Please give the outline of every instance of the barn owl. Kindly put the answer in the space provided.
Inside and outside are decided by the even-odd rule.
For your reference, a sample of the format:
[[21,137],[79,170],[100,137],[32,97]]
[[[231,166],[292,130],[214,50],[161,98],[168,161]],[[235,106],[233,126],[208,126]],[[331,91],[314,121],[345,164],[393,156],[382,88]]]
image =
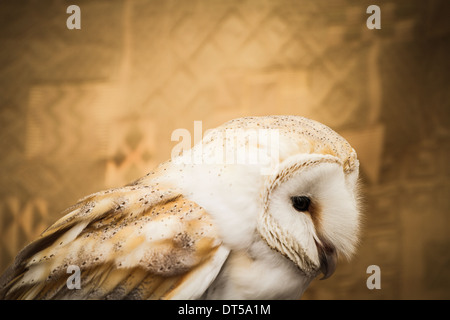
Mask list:
[[[359,163],[355,150],[338,134],[323,124],[298,116],[266,116],[235,119],[209,131],[199,143],[161,164],[153,171],[133,183],[87,196],[64,212],[63,216],[20,252],[0,279],[0,297],[4,299],[299,299],[313,279],[322,274],[327,279],[335,270],[338,256],[350,259],[357,246],[360,227],[360,215],[357,186]],[[238,132],[240,138],[249,136],[259,130],[276,131],[276,144],[261,140],[242,139],[223,151],[229,137],[226,132]],[[248,152],[256,161],[219,161],[235,150]],[[68,268],[79,267],[79,288],[68,286]]]

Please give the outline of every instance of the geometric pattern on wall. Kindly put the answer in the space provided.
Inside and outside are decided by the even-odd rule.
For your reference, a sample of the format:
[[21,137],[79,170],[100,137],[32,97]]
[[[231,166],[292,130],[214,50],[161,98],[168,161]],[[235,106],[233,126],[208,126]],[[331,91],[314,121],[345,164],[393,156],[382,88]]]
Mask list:
[[115,187],[127,184],[141,177],[144,173],[148,172],[155,167],[158,163],[154,160],[157,149],[155,139],[156,124],[154,120],[148,118],[130,119],[125,118],[115,122],[110,131],[108,137],[109,144],[108,146],[105,177],[105,187]]
[[[154,8],[151,17],[162,23],[157,32],[140,27],[148,17],[148,12],[139,7],[133,11],[136,28],[132,30],[133,38],[142,40],[136,44],[134,53],[139,67],[132,72],[140,80],[146,75],[150,81],[146,85],[150,90],[137,92],[148,108],[159,106],[163,100],[168,108],[194,113],[203,118],[212,113],[211,108],[218,110],[232,106],[240,110],[251,110],[256,104],[261,114],[273,113],[279,110],[287,113],[302,114],[337,127],[368,121],[372,112],[362,113],[361,109],[367,98],[367,84],[372,78],[367,77],[369,56],[360,43],[362,35],[354,32],[363,28],[354,28],[359,21],[342,24],[315,2],[299,6],[292,4],[281,5],[274,2],[266,2],[262,5],[252,2],[256,9],[250,11],[251,5],[234,1],[223,3],[198,2],[194,11],[189,5],[173,7],[168,18],[162,19],[169,8],[163,6]],[[156,42],[159,48],[158,52],[149,52],[148,42]],[[151,59],[137,60],[141,57],[146,57],[150,53]],[[352,33],[351,42],[344,37]],[[353,6],[349,5],[347,11],[351,12]],[[303,31],[308,26],[308,32]]]
[[30,91],[30,99],[27,117],[26,155],[30,159],[40,158],[57,160],[70,157],[80,161],[85,157],[89,156],[91,161],[93,156],[101,158],[105,155],[106,132],[105,126],[107,119],[110,93],[106,85],[88,85],[44,85],[32,87]]
[[19,250],[31,240],[36,238],[41,232],[47,228],[50,222],[48,210],[48,206],[45,200],[37,198],[26,201],[22,201],[17,197],[9,197],[2,200],[0,206],[0,243],[1,249],[0,262],[4,265],[11,263],[13,259],[17,254]]
[[[177,1],[136,0],[132,1],[77,0],[82,12],[82,29],[70,31],[65,27],[67,2],[57,0],[43,7],[35,0],[24,0],[20,5],[13,2],[0,3],[0,122],[1,167],[7,172],[0,177],[0,268],[4,269],[18,250],[58,218],[61,211],[89,193],[131,182],[168,158],[175,143],[169,139],[174,129],[186,128],[193,134],[193,120],[202,120],[204,131],[234,117],[270,114],[300,114],[321,121],[342,133],[357,150],[361,161],[365,219],[362,242],[352,262],[341,261],[334,276],[324,281],[314,281],[304,298],[354,298],[373,299],[402,298],[450,298],[450,281],[446,274],[449,258],[450,161],[449,100],[448,54],[450,31],[448,1],[382,1],[382,30],[368,30],[365,25],[370,1],[333,0],[301,1],[281,0]],[[381,290],[368,290],[366,267],[373,264],[381,267]]]
[[40,196],[45,198],[50,204],[59,203],[60,207],[49,208],[58,212],[89,192],[94,192],[103,187],[104,169],[107,153],[107,125],[114,113],[110,113],[111,99],[111,87],[101,83],[91,85],[81,84],[37,85],[30,88],[28,107],[26,115],[25,146],[25,160],[34,171],[33,175],[27,168],[19,177],[24,178],[26,173],[30,176],[31,182],[45,186],[40,192]]

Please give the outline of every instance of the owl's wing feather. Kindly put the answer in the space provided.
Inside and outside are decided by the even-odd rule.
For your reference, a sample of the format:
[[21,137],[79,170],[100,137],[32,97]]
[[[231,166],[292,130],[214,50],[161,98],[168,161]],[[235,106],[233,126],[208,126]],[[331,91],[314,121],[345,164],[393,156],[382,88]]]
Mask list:
[[[21,251],[13,264],[0,279],[0,298],[7,299],[194,299],[200,297],[218,274],[230,251],[221,244],[214,222],[203,208],[169,188],[160,186],[139,185],[132,185],[95,194],[85,198],[76,205],[68,209],[65,215],[42,234],[40,238],[30,244]],[[78,287],[76,275],[78,267],[80,272]]]

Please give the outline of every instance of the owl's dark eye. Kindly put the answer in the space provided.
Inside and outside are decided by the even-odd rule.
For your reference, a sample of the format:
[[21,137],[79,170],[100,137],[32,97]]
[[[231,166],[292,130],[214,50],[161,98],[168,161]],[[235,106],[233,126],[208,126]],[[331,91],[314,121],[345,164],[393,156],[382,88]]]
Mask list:
[[302,212],[304,211],[308,211],[310,204],[311,201],[309,197],[305,196],[294,196],[292,197],[291,198],[292,204],[295,210]]

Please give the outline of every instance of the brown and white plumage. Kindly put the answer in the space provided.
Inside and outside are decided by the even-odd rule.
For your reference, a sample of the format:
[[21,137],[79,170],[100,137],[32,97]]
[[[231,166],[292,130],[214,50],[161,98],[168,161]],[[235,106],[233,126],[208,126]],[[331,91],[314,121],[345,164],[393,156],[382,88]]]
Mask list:
[[[90,195],[65,211],[65,215],[43,233],[41,237],[23,249],[0,279],[0,299],[120,299],[277,298],[298,298],[321,269],[327,277],[334,271],[336,254],[351,255],[358,237],[358,216],[356,186],[358,164],[355,152],[346,141],[326,126],[304,118],[292,116],[273,116],[235,119],[212,131],[203,140],[201,154],[210,160],[224,143],[225,136],[220,134],[229,129],[251,130],[263,128],[280,131],[280,143],[276,161],[278,165],[272,175],[261,175],[259,164],[192,163],[169,161],[160,165],[155,171],[127,186]],[[300,191],[311,197],[315,207],[298,215],[284,205],[286,198],[284,189],[292,190],[305,183],[316,187]],[[79,266],[81,273],[81,289],[69,289],[66,284],[67,268],[71,265]],[[337,214],[332,212],[326,198],[343,201],[335,206]],[[260,142],[256,147],[267,157],[272,156]],[[187,152],[179,157],[190,156]]]
[[[2,290],[4,298],[19,299],[48,299],[52,298],[103,299],[195,298],[202,294],[201,284],[185,293],[180,291],[188,286],[188,282],[197,277],[205,278],[214,276],[219,270],[229,251],[220,248],[221,242],[218,238],[217,231],[209,215],[201,207],[169,189],[162,190],[146,185],[134,185],[95,194],[83,200],[70,209],[69,213],[42,234],[41,238],[32,243],[20,253],[13,266],[3,277],[9,283]],[[70,290],[65,286],[68,275],[66,271],[69,264],[81,267],[81,290]]]

